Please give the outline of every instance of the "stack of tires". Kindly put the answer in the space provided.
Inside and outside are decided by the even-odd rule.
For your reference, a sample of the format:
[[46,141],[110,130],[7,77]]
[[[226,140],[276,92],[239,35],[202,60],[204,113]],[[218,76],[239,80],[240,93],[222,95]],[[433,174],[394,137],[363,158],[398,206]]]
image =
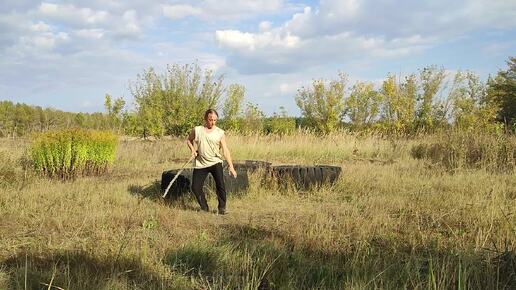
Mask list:
[[[249,184],[248,174],[262,168],[265,172],[269,172],[271,164],[270,162],[251,160],[245,160],[241,161],[236,161],[233,163],[235,170],[237,173],[237,178],[231,177],[225,163],[223,164],[224,170],[224,180],[227,192],[231,194],[238,194],[247,191]],[[180,196],[186,193],[190,192],[191,188],[193,172],[193,168],[185,168],[169,190],[167,196],[172,198]],[[173,169],[175,170],[163,171],[161,179],[161,190],[164,192],[172,180],[179,171],[179,169]],[[211,190],[215,190],[215,183],[211,175],[209,173],[204,186],[205,191]]]
[[[249,184],[249,174],[257,170],[262,170],[264,177],[271,177],[276,180],[281,188],[285,188],[290,181],[297,189],[304,190],[326,184],[334,184],[340,175],[342,170],[340,166],[320,165],[309,166],[293,165],[282,165],[274,166],[269,162],[253,160],[234,161],[234,167],[237,172],[237,179],[230,176],[228,170],[224,169],[224,180],[228,194],[236,194],[247,191]],[[191,189],[193,169],[186,167],[170,188],[167,196],[171,198],[177,197],[189,192]],[[161,189],[163,193],[177,173],[179,169],[162,172],[161,185]],[[214,190],[215,184],[211,175],[208,175],[204,186],[206,190]]]

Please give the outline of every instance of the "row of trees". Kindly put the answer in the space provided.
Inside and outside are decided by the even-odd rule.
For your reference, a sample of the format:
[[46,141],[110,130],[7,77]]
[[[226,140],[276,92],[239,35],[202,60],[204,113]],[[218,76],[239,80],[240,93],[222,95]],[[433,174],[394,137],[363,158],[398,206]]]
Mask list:
[[494,88],[497,79],[489,79],[487,84],[483,83],[478,76],[472,72],[458,72],[454,74],[447,73],[444,69],[433,66],[421,69],[417,74],[411,74],[402,78],[393,74],[388,75],[379,88],[375,88],[374,83],[358,81],[348,90],[347,75],[341,74],[337,80],[332,81],[327,84],[322,80],[317,80],[313,82],[311,87],[304,87],[297,92],[296,101],[302,113],[319,131],[329,132],[340,126],[342,120],[346,120],[355,128],[373,127],[382,131],[407,133],[417,131],[428,131],[444,127],[455,126],[461,129],[469,129],[476,127],[488,128],[496,125],[495,121],[498,113],[499,119],[508,120],[502,116],[500,103],[493,93],[498,91],[500,98],[507,96]]
[[129,85],[135,101],[133,109],[127,109],[124,99],[105,95],[105,113],[72,113],[4,101],[0,102],[0,136],[10,136],[23,135],[30,132],[62,128],[75,128],[110,129],[122,134],[141,136],[185,135],[192,127],[202,122],[203,112],[208,108],[219,108],[222,114],[220,125],[226,129],[247,133],[258,132],[286,134],[300,127],[309,127],[325,134],[343,126],[359,130],[369,128],[388,133],[401,133],[426,132],[441,128],[453,127],[465,130],[476,128],[491,130],[506,126],[514,130],[516,126],[516,56],[508,59],[508,68],[499,72],[484,83],[475,73],[469,71],[452,73],[435,66],[426,67],[413,74],[402,76],[390,74],[379,84],[360,80],[350,86],[347,75],[341,74],[333,81],[314,80],[310,86],[300,88],[294,98],[302,114],[300,118],[290,117],[282,106],[279,111],[268,117],[254,104],[245,101],[246,88],[238,84],[224,85],[223,76],[216,76],[209,70],[203,70],[198,64],[186,65],[169,65],[164,73],[160,74],[151,68],[138,75],[135,81]]
[[76,113],[66,112],[50,108],[44,108],[37,106],[33,106],[17,103],[16,104],[10,101],[0,101],[0,137],[7,137],[22,136],[32,132],[40,132],[58,129],[83,128],[102,130],[107,130],[113,128],[111,118],[107,115],[103,113]]

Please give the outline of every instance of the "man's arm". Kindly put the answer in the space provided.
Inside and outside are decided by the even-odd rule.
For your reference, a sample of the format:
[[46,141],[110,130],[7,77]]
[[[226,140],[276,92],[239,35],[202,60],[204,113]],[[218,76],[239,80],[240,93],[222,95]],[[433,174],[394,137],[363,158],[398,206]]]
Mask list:
[[220,142],[224,157],[225,157],[226,161],[228,164],[229,170],[231,175],[235,178],[237,177],[237,174],[234,168],[231,157],[230,153],[225,140],[225,136],[223,135]]
[[192,130],[189,135],[186,141],[189,148],[191,152],[191,155],[195,157],[197,156],[197,152],[195,148],[193,143],[195,139],[195,129],[192,129]]

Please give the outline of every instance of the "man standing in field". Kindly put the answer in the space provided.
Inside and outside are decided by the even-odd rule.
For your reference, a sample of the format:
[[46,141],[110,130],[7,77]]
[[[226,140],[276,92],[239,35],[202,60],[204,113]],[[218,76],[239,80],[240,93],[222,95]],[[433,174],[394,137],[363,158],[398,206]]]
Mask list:
[[203,190],[204,181],[210,172],[215,181],[218,200],[218,214],[225,214],[226,204],[226,191],[223,177],[222,158],[220,151],[221,148],[228,165],[230,174],[235,178],[238,177],[232,162],[229,150],[226,144],[224,131],[216,126],[218,114],[214,109],[208,109],[204,115],[204,125],[195,127],[190,133],[187,139],[187,144],[195,160],[192,182],[192,190],[200,206],[203,211],[210,211]]

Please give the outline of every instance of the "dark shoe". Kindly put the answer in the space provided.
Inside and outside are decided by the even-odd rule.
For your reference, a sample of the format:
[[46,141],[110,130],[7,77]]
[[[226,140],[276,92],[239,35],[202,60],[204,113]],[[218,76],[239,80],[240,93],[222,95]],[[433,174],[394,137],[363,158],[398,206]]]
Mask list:
[[221,215],[225,215],[226,213],[225,209],[218,209],[218,214]]

